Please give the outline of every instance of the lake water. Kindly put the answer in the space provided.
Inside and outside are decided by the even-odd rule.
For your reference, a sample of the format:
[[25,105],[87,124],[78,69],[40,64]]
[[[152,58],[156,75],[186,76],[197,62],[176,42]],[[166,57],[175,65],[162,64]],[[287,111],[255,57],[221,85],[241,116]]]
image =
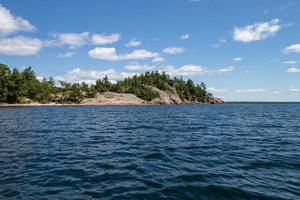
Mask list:
[[162,199],[300,199],[300,104],[228,104],[224,105],[152,106],[84,106],[0,108],[0,199]]

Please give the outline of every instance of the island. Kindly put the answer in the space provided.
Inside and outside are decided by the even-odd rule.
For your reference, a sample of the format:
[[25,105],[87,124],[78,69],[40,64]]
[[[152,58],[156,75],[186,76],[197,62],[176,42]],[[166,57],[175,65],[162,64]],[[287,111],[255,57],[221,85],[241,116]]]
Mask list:
[[211,93],[207,91],[206,85],[202,82],[201,84],[195,84],[190,78],[186,81],[181,78],[176,77],[172,78],[164,72],[153,71],[135,75],[118,81],[114,83],[106,76],[101,79],[96,80],[94,84],[88,84],[84,82],[78,83],[70,83],[63,81],[56,81],[51,77],[48,79],[39,80],[30,66],[21,71],[15,68],[12,71],[6,64],[0,64],[0,106],[31,106],[54,105],[164,105],[187,104],[224,104],[223,100],[219,98],[215,98]]

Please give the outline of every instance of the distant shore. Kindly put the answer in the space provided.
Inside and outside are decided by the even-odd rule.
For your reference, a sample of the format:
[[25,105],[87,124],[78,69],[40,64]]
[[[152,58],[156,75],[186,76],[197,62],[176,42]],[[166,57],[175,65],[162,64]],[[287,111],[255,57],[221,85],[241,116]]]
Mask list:
[[63,106],[137,106],[160,105],[207,105],[211,103],[190,103],[172,104],[157,104],[145,103],[141,104],[123,103],[94,103],[88,104],[84,103],[74,104],[68,104],[50,103],[44,103],[46,104],[40,103],[31,103],[27,104],[0,104],[0,107],[39,107],[58,106],[56,107]]

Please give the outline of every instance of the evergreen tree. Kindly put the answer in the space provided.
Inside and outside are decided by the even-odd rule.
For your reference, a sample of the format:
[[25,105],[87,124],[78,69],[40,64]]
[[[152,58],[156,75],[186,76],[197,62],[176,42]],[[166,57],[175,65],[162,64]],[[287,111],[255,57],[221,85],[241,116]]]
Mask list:
[[171,91],[173,86],[175,88],[182,101],[207,102],[212,96],[212,94],[208,92],[206,86],[203,82],[195,85],[193,81],[189,79],[186,81],[181,78],[176,78],[171,79],[165,72],[161,73],[157,71],[148,72],[118,81],[114,84],[110,82],[107,76],[96,81],[96,84],[89,85],[83,81],[81,84],[76,83],[72,84],[60,80],[58,87],[53,78],[45,79],[39,81],[31,67],[28,67],[20,73],[16,68],[11,72],[7,66],[3,64],[0,64],[0,102],[13,103],[18,103],[22,100],[44,103],[53,101],[57,101],[63,103],[69,102],[76,103],[80,103],[84,97],[94,98],[99,91],[99,93],[108,91],[122,93],[131,93],[147,101],[150,101],[155,98],[159,97],[158,92],[152,90],[151,87],[155,87],[166,92]]
[[10,74],[11,73],[9,69],[6,65],[0,63],[0,102],[6,102],[7,100],[8,93],[8,89]]

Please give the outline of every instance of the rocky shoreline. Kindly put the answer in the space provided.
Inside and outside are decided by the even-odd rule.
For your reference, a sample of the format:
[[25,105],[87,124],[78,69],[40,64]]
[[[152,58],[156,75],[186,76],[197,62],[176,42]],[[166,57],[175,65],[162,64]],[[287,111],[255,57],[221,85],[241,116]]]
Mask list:
[[173,105],[178,105],[201,104],[224,104],[223,100],[219,98],[212,98],[205,102],[182,101],[176,93],[168,92],[163,91],[156,88],[152,89],[160,93],[160,97],[148,102],[132,94],[124,93],[105,92],[103,93],[97,94],[95,98],[87,98],[83,99],[83,101],[78,104],[74,104],[70,103],[66,104],[62,104],[53,102],[47,103],[42,103],[34,102],[23,104],[0,104],[0,107],[17,107],[32,106],[30,107],[39,106],[86,106],[117,105]]

